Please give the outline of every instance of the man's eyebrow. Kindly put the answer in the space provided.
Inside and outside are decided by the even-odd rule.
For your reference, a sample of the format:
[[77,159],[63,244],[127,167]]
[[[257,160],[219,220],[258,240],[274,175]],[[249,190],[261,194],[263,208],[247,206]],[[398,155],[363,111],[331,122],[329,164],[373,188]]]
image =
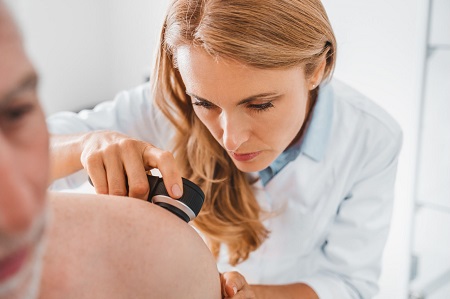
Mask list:
[[30,72],[30,73],[23,77],[23,78],[12,90],[8,91],[5,95],[1,96],[0,101],[0,109],[7,105],[16,98],[17,95],[21,93],[30,89],[34,89],[37,87],[38,81],[38,77],[36,73],[34,72]]
[[[264,92],[266,93],[262,93],[250,96],[239,101],[237,105],[240,105],[245,104],[254,100],[261,98],[276,97],[280,96],[280,94],[275,92]],[[186,94],[190,96],[198,99],[205,102],[212,103],[212,102],[187,91],[186,90]]]

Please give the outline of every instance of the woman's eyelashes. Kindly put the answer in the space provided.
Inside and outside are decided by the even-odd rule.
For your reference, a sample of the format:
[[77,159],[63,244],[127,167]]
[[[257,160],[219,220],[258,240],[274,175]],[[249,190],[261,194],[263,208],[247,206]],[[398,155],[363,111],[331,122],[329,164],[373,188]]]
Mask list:
[[210,102],[209,101],[201,100],[198,99],[193,97],[193,101],[192,104],[196,106],[208,109],[213,109],[211,108],[218,107],[216,106]]
[[[274,107],[272,101],[268,101],[260,104],[247,103],[246,102],[245,107],[253,111],[260,112],[262,112]],[[211,110],[210,109],[218,108],[217,106],[210,102],[205,100],[201,100],[196,98],[193,98],[193,100],[192,104],[198,107],[199,107]]]
[[272,101],[271,101],[260,104],[248,104],[248,107],[258,112],[262,112],[274,107]]

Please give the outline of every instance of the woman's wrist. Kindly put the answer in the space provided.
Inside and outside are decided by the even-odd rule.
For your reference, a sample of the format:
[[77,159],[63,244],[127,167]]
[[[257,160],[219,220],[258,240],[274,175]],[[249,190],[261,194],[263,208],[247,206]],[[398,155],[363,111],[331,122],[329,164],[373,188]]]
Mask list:
[[80,158],[85,140],[88,138],[89,133],[65,135],[52,135],[50,139],[51,165],[51,181],[65,177],[83,168]]

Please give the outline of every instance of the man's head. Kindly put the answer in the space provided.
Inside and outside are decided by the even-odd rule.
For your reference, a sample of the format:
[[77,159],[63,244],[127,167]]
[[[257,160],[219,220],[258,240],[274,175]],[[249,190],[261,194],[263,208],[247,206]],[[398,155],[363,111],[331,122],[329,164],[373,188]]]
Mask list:
[[24,50],[18,30],[4,3],[0,0],[0,298],[30,298],[30,292],[39,285],[38,272],[45,220],[45,199],[48,180],[48,135],[45,122],[45,118],[38,101],[36,88],[37,84],[37,75]]

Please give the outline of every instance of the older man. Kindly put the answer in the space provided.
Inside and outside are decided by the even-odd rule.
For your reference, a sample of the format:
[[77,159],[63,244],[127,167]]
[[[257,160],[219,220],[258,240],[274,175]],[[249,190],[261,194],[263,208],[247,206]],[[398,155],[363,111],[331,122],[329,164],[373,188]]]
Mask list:
[[38,78],[24,51],[18,31],[2,0],[0,0],[0,298],[166,298],[221,298],[220,278],[213,258],[202,240],[191,227],[170,213],[156,206],[143,201],[110,196],[105,200],[98,196],[54,193],[47,194],[49,169],[48,138],[44,115],[39,104],[36,91]]

